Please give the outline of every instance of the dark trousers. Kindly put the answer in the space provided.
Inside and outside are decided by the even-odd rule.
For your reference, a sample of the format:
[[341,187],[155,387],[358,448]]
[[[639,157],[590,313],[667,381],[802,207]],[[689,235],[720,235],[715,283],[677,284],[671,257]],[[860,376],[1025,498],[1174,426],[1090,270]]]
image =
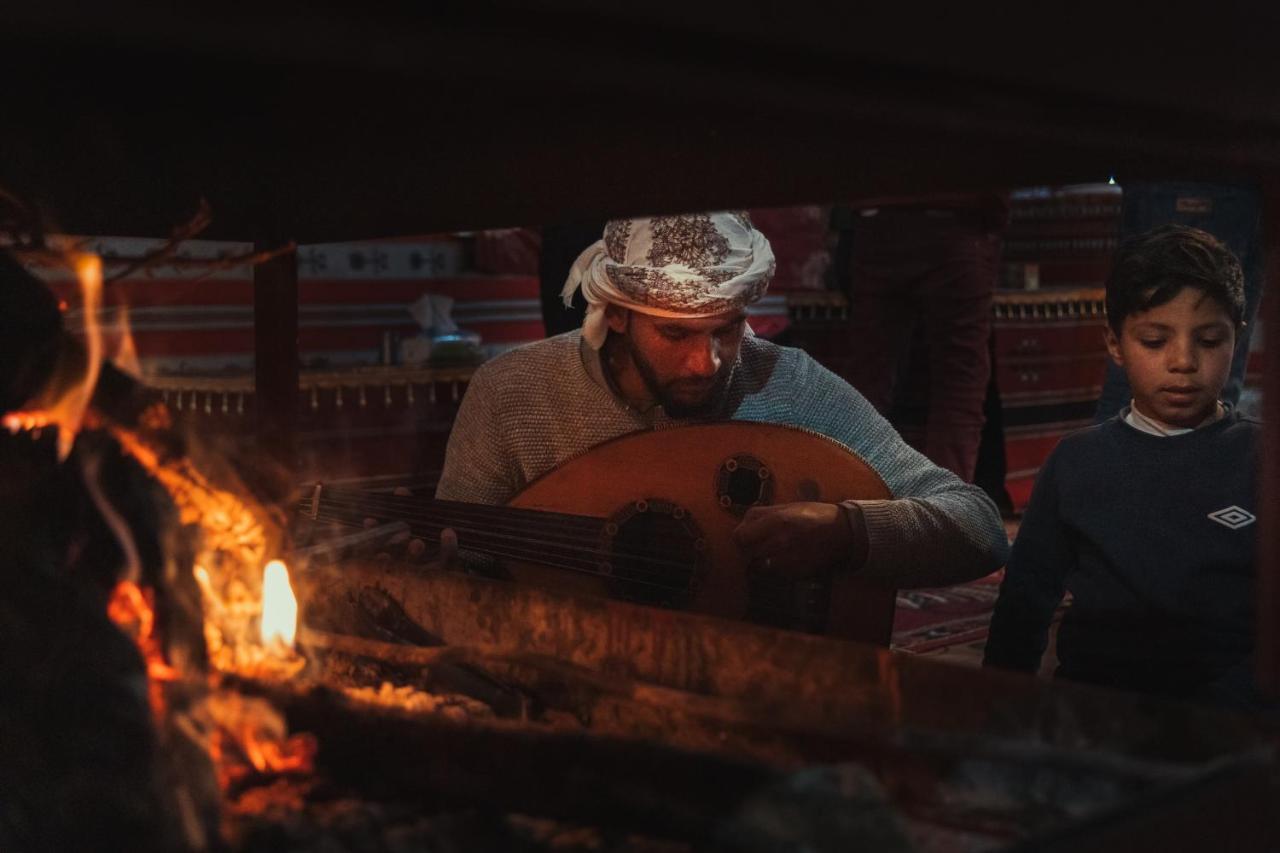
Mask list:
[[[1125,184],[1119,238],[1123,240],[1164,224],[1181,224],[1205,230],[1221,240],[1239,258],[1244,274],[1246,325],[1237,338],[1230,374],[1222,395],[1223,400],[1234,407],[1239,401],[1248,360],[1249,343],[1262,293],[1261,198],[1257,189],[1244,186],[1174,182]],[[1097,422],[1106,421],[1130,403],[1131,391],[1123,370],[1109,362],[1095,418]]]
[[854,218],[849,268],[851,366],[846,377],[880,412],[887,414],[893,402],[895,385],[915,327],[921,325],[927,338],[928,384],[926,421],[922,451],[939,466],[949,469],[966,481],[972,481],[984,422],[983,404],[991,369],[989,349],[992,303],[997,277],[1003,225],[978,211],[892,207]]

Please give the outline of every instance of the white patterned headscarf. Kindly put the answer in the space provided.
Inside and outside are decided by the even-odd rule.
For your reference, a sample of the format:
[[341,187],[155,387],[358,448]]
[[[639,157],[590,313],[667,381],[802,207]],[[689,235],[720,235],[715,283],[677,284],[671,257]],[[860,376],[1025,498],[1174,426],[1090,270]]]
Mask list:
[[606,225],[602,239],[585,250],[573,265],[561,295],[568,307],[579,286],[588,305],[582,337],[596,350],[603,346],[608,330],[604,308],[611,303],[646,314],[663,317],[694,318],[712,316],[741,308],[762,298],[775,271],[775,259],[768,241],[752,224],[745,213],[716,212],[711,213],[612,220]]

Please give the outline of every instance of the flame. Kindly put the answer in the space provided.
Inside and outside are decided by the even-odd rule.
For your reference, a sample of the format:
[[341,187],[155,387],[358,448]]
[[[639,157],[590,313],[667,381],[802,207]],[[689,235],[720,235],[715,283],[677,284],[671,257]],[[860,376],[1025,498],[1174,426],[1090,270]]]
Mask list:
[[[164,684],[179,679],[181,675],[166,662],[155,633],[154,590],[123,580],[114,589],[108,603],[107,614],[117,626],[135,641],[147,665],[149,703],[156,720],[164,720],[171,710],[173,723],[206,750],[213,762],[218,782],[223,791],[255,774],[308,773],[313,770],[317,746],[314,737],[306,733],[289,735],[286,720],[269,702],[223,688],[213,688],[185,710],[167,707]],[[203,585],[208,582],[208,572],[197,566],[196,575]],[[273,560],[272,565],[284,570],[283,564]]]
[[293,649],[297,626],[298,603],[290,584],[287,568],[281,560],[273,560],[267,564],[264,570],[262,601],[261,638],[264,645],[270,645],[278,639],[288,648]]
[[267,701],[230,690],[219,689],[202,698],[183,722],[196,740],[204,746],[214,763],[219,784],[223,791],[255,774],[306,773],[313,769],[317,746],[314,737],[306,733],[290,735],[284,716]]
[[120,305],[117,311],[115,324],[116,344],[114,353],[111,358],[113,362],[120,370],[137,379],[142,379],[143,373],[134,339],[132,335],[128,307],[124,305]]
[[155,634],[154,601],[154,590],[144,589],[126,579],[116,585],[108,601],[107,612],[110,619],[127,635],[134,641],[142,655],[147,668],[150,704],[158,719],[165,711],[162,683],[178,679],[178,674],[166,661]]
[[[213,762],[219,785],[225,791],[252,776],[291,773],[306,774],[313,771],[317,747],[316,739],[308,733],[290,734],[284,716],[267,700],[243,695],[235,690],[218,688],[204,698],[193,713],[207,733],[204,745]],[[260,676],[265,673],[269,677],[291,676],[298,672],[304,660],[293,651],[290,638],[286,641],[280,634],[270,636],[273,651],[268,651],[252,665],[245,659],[249,646],[237,646],[236,662],[241,670]],[[207,570],[197,568],[197,577],[207,595],[210,590]],[[283,579],[284,592],[291,596],[286,575]],[[270,564],[285,572],[283,563],[274,561]],[[264,590],[274,585],[264,582]],[[284,641],[290,643],[287,648],[280,646]],[[259,655],[263,655],[263,647],[258,646]],[[293,609],[296,618],[296,600]]]
[[26,410],[6,415],[2,424],[12,432],[38,429],[54,423],[58,430],[58,459],[65,460],[69,454],[95,388],[99,372],[102,352],[102,338],[98,315],[103,283],[102,262],[97,255],[81,253],[70,257],[80,285],[82,300],[83,331],[85,351],[83,364],[63,351],[55,370],[55,376]]
[[[164,457],[144,434],[111,424],[110,431],[124,449],[164,487],[179,510],[180,524],[200,527],[200,542],[193,571],[202,592],[206,643],[213,668],[225,672],[254,670],[265,656],[258,631],[262,609],[262,567],[267,558],[270,516],[256,512],[251,503],[216,485],[188,457]],[[154,418],[159,422],[168,420],[162,408]]]

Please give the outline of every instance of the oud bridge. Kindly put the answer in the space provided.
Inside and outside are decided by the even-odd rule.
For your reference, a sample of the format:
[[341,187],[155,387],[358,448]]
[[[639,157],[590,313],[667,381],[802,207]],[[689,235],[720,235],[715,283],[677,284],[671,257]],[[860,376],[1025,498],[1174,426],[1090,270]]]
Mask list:
[[707,571],[707,550],[706,541],[690,513],[678,504],[659,498],[647,498],[631,502],[610,517],[602,530],[599,571],[608,581],[611,595],[642,604],[678,608],[687,608],[701,588]]

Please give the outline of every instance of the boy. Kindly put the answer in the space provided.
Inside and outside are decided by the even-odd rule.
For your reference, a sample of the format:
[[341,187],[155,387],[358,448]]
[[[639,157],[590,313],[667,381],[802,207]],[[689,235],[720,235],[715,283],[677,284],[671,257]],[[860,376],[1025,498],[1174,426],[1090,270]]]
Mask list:
[[1242,272],[1236,257],[1206,231],[1171,224],[1123,242],[1106,284],[1107,346],[1111,359],[1127,373],[1133,400],[1117,417],[1063,439],[1043,466],[1014,546],[994,612],[984,660],[986,665],[1033,672],[1038,669],[1054,612],[1067,589],[1074,598],[1057,635],[1058,676],[1124,689],[1208,701],[1242,710],[1264,707],[1250,676],[1254,618],[1253,585],[1257,454],[1261,424],[1241,416],[1220,401],[1244,311]]

